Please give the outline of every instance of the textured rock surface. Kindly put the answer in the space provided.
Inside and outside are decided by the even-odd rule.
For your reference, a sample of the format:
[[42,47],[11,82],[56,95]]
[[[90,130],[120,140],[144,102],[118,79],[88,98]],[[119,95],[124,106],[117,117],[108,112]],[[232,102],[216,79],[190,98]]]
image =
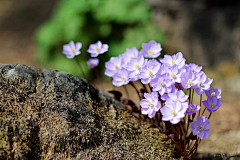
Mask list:
[[0,65],[0,159],[67,159],[144,159],[173,159],[173,146],[170,140],[164,135],[159,133],[158,129],[150,127],[148,124],[139,125],[139,121],[135,118],[120,104],[82,79],[66,73],[45,69],[42,70],[27,66],[15,64],[13,65]]

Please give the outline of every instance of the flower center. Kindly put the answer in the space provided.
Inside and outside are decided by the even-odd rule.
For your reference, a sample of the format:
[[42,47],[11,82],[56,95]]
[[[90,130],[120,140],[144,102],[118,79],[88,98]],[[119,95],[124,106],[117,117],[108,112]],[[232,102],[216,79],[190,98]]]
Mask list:
[[188,84],[191,84],[192,83],[192,79],[189,79],[188,82]]
[[203,84],[202,83],[201,81],[199,84],[199,85],[201,88]]
[[212,103],[210,104],[210,108],[214,108],[215,105]]
[[198,127],[199,131],[203,131],[204,127],[202,126],[200,126]]
[[71,52],[74,53],[76,51],[73,49],[71,49]]
[[172,59],[171,64],[174,65],[175,63],[174,59],[173,61]]
[[115,69],[118,70],[120,68],[117,66],[115,66]]
[[170,113],[174,116],[176,115],[176,112],[174,110]]
[[152,50],[148,50],[148,54],[151,55],[153,54],[153,51]]
[[172,73],[171,75],[173,79],[174,77],[175,79],[176,75]]
[[211,97],[214,97],[215,96],[215,92],[212,92]]
[[160,85],[163,86],[164,86],[164,82],[160,82]]
[[136,69],[140,69],[140,67],[138,64],[136,65],[135,66]]
[[150,70],[149,72],[149,76],[152,77],[153,75],[153,74]]
[[100,51],[99,47],[96,47],[96,51],[99,52]]
[[125,77],[121,77],[121,80],[125,82],[126,80],[126,78]]
[[192,111],[193,113],[194,109],[192,107],[189,109],[191,113]]
[[153,105],[153,103],[149,101],[148,104],[149,107],[152,107]]

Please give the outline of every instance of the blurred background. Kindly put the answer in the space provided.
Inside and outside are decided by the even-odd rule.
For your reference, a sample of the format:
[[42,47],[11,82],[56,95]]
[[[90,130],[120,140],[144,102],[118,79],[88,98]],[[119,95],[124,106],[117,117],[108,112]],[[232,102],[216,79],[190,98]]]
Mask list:
[[81,75],[74,61],[67,59],[62,53],[62,45],[67,43],[71,40],[82,42],[83,46],[81,50],[82,54],[78,58],[84,67],[84,72],[87,74],[90,81],[94,78],[87,68],[86,62],[89,58],[89,54],[86,51],[91,43],[96,43],[99,39],[104,43],[109,44],[109,52],[103,56],[105,60],[124,52],[126,48],[130,48],[135,46],[140,49],[142,43],[145,43],[152,39],[162,44],[163,49],[162,54],[174,54],[179,51],[182,52],[188,63],[195,63],[202,66],[209,77],[214,79],[213,87],[222,88],[223,106],[211,117],[211,135],[209,139],[202,141],[198,153],[220,156],[226,155],[240,155],[240,112],[238,108],[240,104],[238,99],[240,95],[240,2],[233,0],[231,1],[221,0],[115,0],[22,0],[0,0],[0,63],[17,63],[35,66],[41,68],[49,68],[69,72],[76,75]]

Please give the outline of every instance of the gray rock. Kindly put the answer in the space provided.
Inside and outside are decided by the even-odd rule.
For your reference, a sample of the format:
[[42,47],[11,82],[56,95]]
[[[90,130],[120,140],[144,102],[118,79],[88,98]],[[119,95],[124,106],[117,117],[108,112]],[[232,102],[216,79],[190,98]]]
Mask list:
[[60,72],[48,69],[39,69],[29,66],[15,64],[11,65],[0,65],[0,159],[32,159],[36,160],[41,159],[136,159],[173,159],[174,153],[174,146],[168,138],[157,129],[152,127],[145,122],[139,123],[140,121],[130,114],[125,107],[103,92],[91,85],[85,80],[64,72]]

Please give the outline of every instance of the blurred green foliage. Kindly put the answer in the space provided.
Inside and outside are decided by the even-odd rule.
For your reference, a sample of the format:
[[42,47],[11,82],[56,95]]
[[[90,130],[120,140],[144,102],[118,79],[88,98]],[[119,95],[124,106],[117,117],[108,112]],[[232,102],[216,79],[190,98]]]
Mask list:
[[60,0],[56,6],[54,13],[50,19],[38,29],[35,36],[38,50],[37,58],[38,62],[45,66],[79,75],[79,70],[74,60],[67,59],[63,53],[62,55],[62,48],[63,44],[67,44],[71,39],[75,42],[80,42],[84,45],[81,50],[82,54],[78,58],[84,69],[85,73],[89,73],[86,62],[90,56],[86,51],[91,43],[96,43],[99,39],[105,44],[109,44],[109,51],[102,56],[107,60],[111,57],[116,56],[124,52],[127,48],[131,48],[135,46],[139,49],[141,48],[141,44],[153,40],[162,43],[164,39],[164,35],[154,24],[151,17],[151,10],[147,3],[143,0]]

